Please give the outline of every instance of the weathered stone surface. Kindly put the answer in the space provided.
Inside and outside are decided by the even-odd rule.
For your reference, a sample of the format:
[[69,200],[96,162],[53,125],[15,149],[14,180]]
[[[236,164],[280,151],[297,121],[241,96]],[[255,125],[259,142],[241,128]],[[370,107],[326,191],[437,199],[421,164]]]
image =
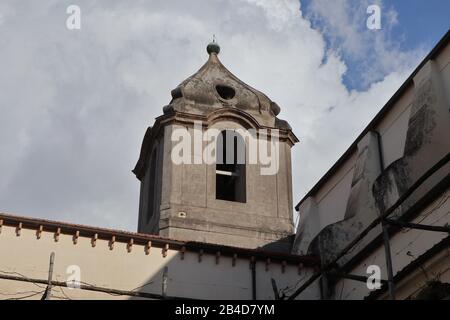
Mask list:
[[[415,96],[409,121],[403,157],[391,164],[378,178],[374,185],[373,191],[379,211],[383,213],[391,206],[430,168],[450,152],[450,113],[440,74],[433,61],[429,61],[414,78],[415,88]],[[398,217],[413,203],[430,189],[434,183],[430,183],[428,187],[413,195],[395,212],[394,217]],[[446,169],[436,174],[442,176],[448,173]]]
[[[290,251],[291,247],[290,237],[293,233],[292,208],[291,148],[297,141],[288,123],[275,117],[280,111],[280,107],[265,95],[239,80],[220,63],[216,53],[212,51],[206,64],[196,73],[183,82],[171,92],[172,100],[169,105],[163,108],[164,115],[156,119],[155,126],[145,134],[140,157],[134,172],[141,181],[141,192],[138,231],[145,233],[158,233],[163,236],[176,239],[207,242],[250,248],[268,246],[274,250]],[[280,133],[270,132],[279,136],[279,146],[278,171],[272,175],[261,175],[261,168],[266,165],[247,163],[245,168],[246,194],[246,201],[242,203],[216,199],[216,166],[207,164],[201,158],[202,154],[196,154],[192,148],[193,156],[200,164],[174,164],[171,159],[171,152],[176,143],[171,141],[171,133],[178,128],[186,128],[192,133],[194,125],[200,121],[202,130],[213,128],[218,130],[255,129],[276,129]],[[156,167],[154,182],[149,178]],[[156,160],[152,160],[152,154],[156,154]],[[245,153],[249,160],[248,147]],[[259,140],[266,139],[260,135]]]
[[[358,157],[356,163],[352,181],[350,194],[348,198],[346,211],[344,220],[327,226],[311,241],[308,250],[309,253],[313,253],[321,256],[321,261],[325,265],[331,262],[336,256],[343,249],[365,228],[377,217],[378,213],[371,190],[374,182],[378,176],[381,170],[378,139],[377,134],[373,132],[369,132],[358,144]],[[341,262],[346,261],[352,256],[348,254]],[[363,247],[366,243],[364,240],[358,247]]]
[[[330,261],[361,231],[380,214],[387,211],[411,186],[428,169],[450,151],[449,139],[442,139],[442,134],[450,138],[450,120],[444,93],[440,92],[441,86],[439,74],[435,69],[432,62],[428,62],[416,77],[415,96],[410,116],[405,145],[404,156],[391,164],[380,174],[379,153],[377,139],[374,133],[369,133],[358,143],[358,159],[356,163],[352,185],[344,220],[325,227],[311,243],[308,252],[319,254],[325,264]],[[432,187],[430,183],[429,188],[425,188],[422,192],[411,197],[400,206],[390,217],[395,218],[400,216],[420,197]],[[349,255],[340,262],[345,263]],[[367,242],[374,237],[366,237]],[[361,249],[363,244],[358,244]],[[374,236],[378,233],[372,232]]]

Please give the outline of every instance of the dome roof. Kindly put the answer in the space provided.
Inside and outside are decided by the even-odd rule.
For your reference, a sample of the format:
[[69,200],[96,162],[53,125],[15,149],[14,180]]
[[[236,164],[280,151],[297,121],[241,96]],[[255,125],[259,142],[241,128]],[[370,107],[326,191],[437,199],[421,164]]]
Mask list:
[[169,105],[164,108],[165,113],[170,112],[172,109],[177,111],[200,114],[207,114],[223,107],[230,107],[239,109],[248,113],[258,118],[264,118],[261,124],[275,126],[275,116],[279,114],[280,109],[276,103],[272,101],[264,94],[248,85],[239,79],[228,70],[219,60],[218,55],[220,48],[216,42],[213,42],[208,45],[207,49],[209,57],[206,63],[193,75],[185,80],[172,91],[172,100]]
[[185,124],[199,119],[214,122],[218,120],[238,120],[244,126],[259,128],[279,129],[279,138],[288,142],[290,146],[294,145],[298,140],[287,121],[276,118],[280,111],[279,106],[264,94],[248,85],[239,79],[223,66],[218,57],[220,46],[214,41],[207,46],[209,57],[206,63],[193,75],[182,82],[171,92],[172,98],[171,102],[163,108],[164,115],[157,118],[153,127],[149,127],[145,134],[138,163],[133,171],[141,181],[142,180],[151,150],[161,131],[169,123],[180,123]]

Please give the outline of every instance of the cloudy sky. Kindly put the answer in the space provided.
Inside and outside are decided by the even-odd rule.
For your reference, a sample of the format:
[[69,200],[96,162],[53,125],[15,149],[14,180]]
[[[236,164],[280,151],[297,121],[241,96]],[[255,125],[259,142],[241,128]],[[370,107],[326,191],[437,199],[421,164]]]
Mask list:
[[[4,212],[135,231],[137,224],[139,184],[131,171],[135,164],[145,130],[170,100],[170,90],[198,69],[207,60],[206,45],[215,33],[221,46],[220,60],[235,74],[245,82],[264,92],[282,108],[280,117],[289,120],[301,142],[293,148],[294,200],[298,201],[340,156],[449,27],[446,15],[450,10],[449,1],[313,0],[217,0],[189,1],[51,0],[31,1],[1,0],[0,9],[0,212]],[[81,9],[81,30],[66,29],[66,7],[76,3]],[[367,30],[367,6],[375,3],[381,7],[381,30]]]

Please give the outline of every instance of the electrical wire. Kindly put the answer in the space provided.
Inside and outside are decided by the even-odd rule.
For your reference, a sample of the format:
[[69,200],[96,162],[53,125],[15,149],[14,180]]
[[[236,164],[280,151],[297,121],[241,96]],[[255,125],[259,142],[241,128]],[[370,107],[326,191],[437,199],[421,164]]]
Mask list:
[[29,298],[34,296],[43,294],[46,291],[44,290],[39,292],[38,292],[25,296],[21,297],[17,297],[5,299],[6,300],[21,300]]

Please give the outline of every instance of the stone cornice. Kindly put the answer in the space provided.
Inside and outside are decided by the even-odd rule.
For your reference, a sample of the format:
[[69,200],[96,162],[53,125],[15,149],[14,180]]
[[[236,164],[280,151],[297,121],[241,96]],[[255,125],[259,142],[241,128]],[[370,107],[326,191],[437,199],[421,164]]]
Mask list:
[[37,235],[44,232],[60,235],[68,235],[72,237],[82,237],[92,239],[111,240],[112,238],[116,242],[145,246],[151,243],[152,247],[182,251],[184,250],[197,253],[201,250],[206,254],[216,255],[218,251],[223,256],[237,257],[241,259],[255,259],[263,261],[269,259],[274,262],[293,264],[308,267],[315,267],[319,265],[319,258],[310,255],[304,256],[294,255],[257,249],[249,249],[227,246],[198,242],[188,242],[165,238],[155,235],[143,234],[95,227],[40,219],[11,215],[0,213],[0,242],[1,238],[2,227],[11,227],[16,228],[16,232],[19,237],[21,229],[27,229],[36,230]]
[[150,153],[150,149],[156,137],[161,133],[161,129],[167,125],[180,125],[189,127],[193,127],[196,122],[201,122],[204,128],[206,129],[219,121],[228,120],[234,121],[240,124],[247,129],[251,128],[258,129],[265,129],[269,132],[268,136],[270,137],[273,130],[278,130],[278,137],[280,142],[287,142],[291,147],[299,141],[291,129],[265,126],[259,124],[257,120],[249,114],[239,109],[226,107],[215,111],[207,115],[193,114],[174,111],[156,118],[154,126],[148,128],[145,134],[141,148],[140,156],[136,165],[132,171],[140,181],[145,173],[145,164]]

